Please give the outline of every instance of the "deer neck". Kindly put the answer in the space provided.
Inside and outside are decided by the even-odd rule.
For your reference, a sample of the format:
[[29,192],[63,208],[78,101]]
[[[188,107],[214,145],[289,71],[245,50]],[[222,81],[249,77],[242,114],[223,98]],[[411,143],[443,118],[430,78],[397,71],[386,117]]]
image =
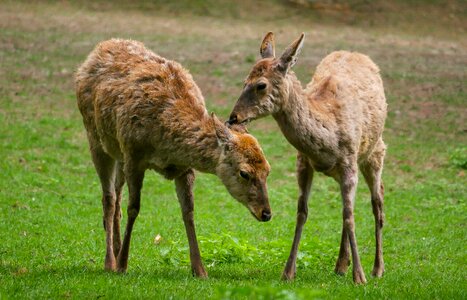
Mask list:
[[327,142],[328,144],[329,135],[327,129],[329,125],[322,110],[312,104],[305,91],[302,87],[300,82],[296,77],[294,73],[289,73],[286,78],[286,83],[284,91],[282,94],[282,102],[279,111],[273,115],[285,137],[296,149],[311,156],[316,156]]
[[216,168],[219,162],[222,150],[217,138],[214,125],[214,121],[210,116],[206,116],[200,123],[196,130],[192,131],[189,138],[191,149],[190,154],[187,158],[186,162],[190,164],[195,169],[205,173],[216,174]]

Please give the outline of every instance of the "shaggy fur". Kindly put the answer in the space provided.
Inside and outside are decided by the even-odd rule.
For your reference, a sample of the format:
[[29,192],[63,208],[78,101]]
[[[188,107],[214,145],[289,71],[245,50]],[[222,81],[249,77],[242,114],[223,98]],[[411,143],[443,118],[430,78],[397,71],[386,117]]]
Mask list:
[[304,35],[291,44],[279,58],[274,57],[274,37],[272,33],[267,33],[259,50],[263,58],[256,63],[246,80],[244,89],[231,114],[230,123],[242,123],[261,117],[272,114],[286,138],[298,151],[297,170],[300,193],[298,204],[297,225],[291,252],[282,277],[291,280],[295,275],[295,264],[298,246],[303,226],[307,218],[307,203],[314,171],[318,171],[332,177],[340,184],[343,200],[343,225],[341,247],[335,270],[338,273],[345,273],[350,263],[349,244],[353,261],[353,278],[356,283],[366,283],[365,277],[358,254],[354,226],[353,207],[359,169],[363,174],[371,192],[371,197],[375,219],[376,251],[373,276],[382,276],[384,269],[382,249],[383,203],[383,187],[381,176],[386,148],[382,138],[387,106],[383,86],[378,67],[365,55],[343,51],[334,52],[324,58],[317,68],[311,81],[304,90],[291,68],[295,63],[303,43]]
[[[163,58],[146,49],[143,44],[135,41],[113,39],[99,44],[76,72],[76,93],[79,107],[87,133],[93,160],[102,185],[104,218],[107,248],[105,266],[109,270],[126,271],[132,227],[140,208],[140,196],[145,170],[152,169],[169,179],[174,179],[188,237],[193,273],[204,278],[207,274],[202,264],[196,239],[193,217],[193,193],[194,169],[219,176],[231,195],[248,208],[258,220],[268,221],[271,216],[267,192],[266,181],[270,168],[256,139],[243,130],[234,131],[228,128],[213,115],[207,113],[202,94],[190,75],[180,64]],[[127,182],[129,190],[128,220],[123,242],[120,241],[121,197],[122,185]]]

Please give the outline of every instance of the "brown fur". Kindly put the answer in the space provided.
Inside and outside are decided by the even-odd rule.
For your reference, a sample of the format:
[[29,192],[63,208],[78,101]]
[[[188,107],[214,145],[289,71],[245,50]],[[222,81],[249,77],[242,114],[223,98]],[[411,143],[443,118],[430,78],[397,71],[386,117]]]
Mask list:
[[[140,209],[140,196],[145,170],[152,169],[169,179],[174,179],[189,242],[192,268],[195,275],[203,277],[208,276],[202,264],[196,239],[193,217],[193,197],[192,190],[195,177],[193,169],[218,175],[233,197],[246,206],[258,220],[267,221],[271,216],[267,193],[266,180],[270,168],[257,141],[243,129],[237,131],[229,129],[214,116],[207,113],[202,94],[189,73],[179,64],[161,57],[146,49],[143,44],[135,41],[114,39],[98,44],[76,73],[76,95],[87,133],[93,160],[102,185],[103,196],[104,222],[107,249],[105,263],[106,270],[126,271],[132,228]],[[123,244],[120,239],[120,220],[121,190],[126,181],[129,191],[128,219]],[[248,179],[243,178],[240,172],[246,172]]]
[[291,68],[295,63],[303,43],[304,35],[292,43],[278,59],[273,56],[274,46],[272,33],[268,33],[264,39],[260,49],[263,58],[256,63],[246,80],[245,87],[232,112],[229,123],[240,123],[272,114],[287,139],[299,152],[297,162],[297,174],[300,191],[295,237],[289,258],[283,274],[284,279],[292,279],[295,275],[295,262],[302,229],[307,217],[307,203],[314,171],[319,171],[334,178],[340,185],[343,199],[343,227],[341,248],[335,271],[339,273],[345,273],[350,262],[349,244],[351,249],[353,262],[353,276],[356,283],[367,282],[358,255],[354,226],[353,207],[359,167],[371,191],[373,210],[375,218],[376,251],[373,275],[382,276],[384,269],[382,252],[383,200],[383,188],[381,177],[385,152],[385,147],[382,136],[386,114],[386,103],[383,86],[378,67],[365,55],[343,51],[333,52],[321,61],[317,68],[312,80],[304,90]]

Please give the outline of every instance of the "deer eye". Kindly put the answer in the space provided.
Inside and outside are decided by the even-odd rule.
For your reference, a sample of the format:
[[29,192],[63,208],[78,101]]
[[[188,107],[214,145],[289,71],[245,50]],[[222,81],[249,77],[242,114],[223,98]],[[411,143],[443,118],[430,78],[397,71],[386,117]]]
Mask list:
[[258,85],[257,83],[256,89],[259,91],[264,90],[266,87],[267,86],[266,83],[259,83]]
[[249,174],[248,173],[244,171],[240,171],[240,177],[241,177],[246,180],[249,180],[250,178]]

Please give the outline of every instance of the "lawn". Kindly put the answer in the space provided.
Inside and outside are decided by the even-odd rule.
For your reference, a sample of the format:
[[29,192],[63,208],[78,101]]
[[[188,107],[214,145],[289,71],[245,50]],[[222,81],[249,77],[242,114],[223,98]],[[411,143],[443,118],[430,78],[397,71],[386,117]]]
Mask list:
[[[340,6],[316,10],[277,0],[251,4],[247,1],[232,3],[225,1],[137,2],[133,4],[79,1],[0,1],[0,237],[0,299],[47,298],[193,298],[243,299],[380,298],[467,299],[467,294],[467,207],[467,46],[465,12],[467,8],[463,1],[429,1],[424,7],[420,1],[397,2],[392,6],[374,5],[374,13],[361,9],[340,10]],[[334,50],[343,49],[367,53],[380,67],[385,86],[389,112],[384,135],[388,148],[384,173],[386,222],[383,233],[386,273],[382,279],[370,278],[374,254],[374,224],[369,193],[361,177],[356,200],[356,229],[361,259],[368,281],[366,285],[354,286],[350,272],[345,276],[336,276],[333,271],[339,248],[341,224],[341,201],[337,183],[322,175],[316,175],[310,201],[309,215],[300,246],[296,281],[282,283],[280,276],[289,252],[294,232],[297,191],[294,168],[296,152],[287,142],[272,119],[268,118],[249,124],[250,131],[258,138],[272,167],[268,181],[270,200],[274,215],[270,222],[259,223],[231,197],[215,176],[198,173],[195,188],[195,218],[202,256],[209,275],[207,281],[191,277],[186,236],[173,183],[150,171],[146,173],[140,214],[135,225],[127,274],[108,273],[103,270],[105,249],[100,186],[91,161],[84,129],[76,104],[73,86],[73,73],[97,42],[113,37],[138,39],[160,55],[181,62],[191,73],[203,92],[208,109],[225,120],[240,93],[244,79],[258,55],[261,38],[268,30],[276,33],[278,52],[303,31],[308,35],[295,71],[304,86],[309,81],[315,67],[324,56]]]

